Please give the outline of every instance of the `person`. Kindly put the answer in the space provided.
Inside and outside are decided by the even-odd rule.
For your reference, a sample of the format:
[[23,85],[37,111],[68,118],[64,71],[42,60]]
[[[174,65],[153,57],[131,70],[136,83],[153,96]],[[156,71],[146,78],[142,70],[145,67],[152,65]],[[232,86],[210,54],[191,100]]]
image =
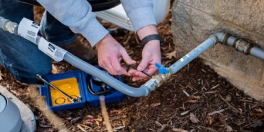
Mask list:
[[[160,40],[152,40],[147,42],[144,46],[142,53],[142,59],[136,70],[131,69],[128,73],[125,68],[119,62],[120,58],[124,60],[126,64],[131,65],[136,64],[136,61],[131,58],[126,51],[126,49],[112,37],[109,33],[100,23],[96,18],[96,16],[92,11],[91,5],[85,0],[37,0],[46,10],[41,21],[41,31],[47,40],[65,49],[84,60],[92,64],[96,59],[96,52],[90,47],[84,45],[76,39],[75,33],[80,33],[88,40],[91,45],[97,48],[98,64],[105,69],[112,75],[120,75],[125,74],[129,76],[133,76],[133,81],[145,78],[147,76],[140,72],[144,71],[151,75],[157,71],[155,63],[161,63]],[[13,35],[2,30],[0,30],[0,64],[4,67],[18,80],[22,82],[32,84],[37,83],[36,74],[45,75],[51,73],[51,59],[40,51],[38,50],[36,45],[19,36]],[[147,36],[153,34],[158,34],[155,19],[153,13],[152,0],[120,0],[126,12],[132,23],[136,33],[141,40]],[[33,6],[17,2],[6,0],[1,0],[0,5],[0,15],[12,21],[19,23],[23,17],[33,20]]]

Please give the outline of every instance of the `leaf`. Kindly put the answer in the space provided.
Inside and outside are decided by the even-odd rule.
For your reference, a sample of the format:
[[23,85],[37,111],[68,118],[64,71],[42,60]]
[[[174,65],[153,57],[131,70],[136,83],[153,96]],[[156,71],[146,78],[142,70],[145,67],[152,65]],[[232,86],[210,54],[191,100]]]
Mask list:
[[161,103],[153,103],[155,104],[151,104],[150,107],[155,107],[161,105]]
[[171,52],[164,55],[166,55],[166,58],[170,59],[174,58],[178,58],[177,57],[176,51]]
[[190,119],[192,122],[193,123],[198,123],[199,121],[196,116],[192,113],[190,113]]

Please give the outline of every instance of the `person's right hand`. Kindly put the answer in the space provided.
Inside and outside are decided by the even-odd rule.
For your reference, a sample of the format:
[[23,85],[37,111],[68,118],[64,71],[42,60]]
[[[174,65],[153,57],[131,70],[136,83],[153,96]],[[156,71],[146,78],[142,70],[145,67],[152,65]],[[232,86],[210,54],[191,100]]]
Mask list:
[[119,58],[122,58],[125,62],[126,64],[131,65],[136,63],[136,61],[131,59],[129,55],[127,53],[125,48],[115,40],[112,36],[108,34],[102,40],[96,44],[96,47],[98,51],[98,62],[99,66],[100,66],[106,70],[111,74],[113,75],[117,75],[126,74],[127,72],[125,68],[126,67],[122,67],[119,61]]

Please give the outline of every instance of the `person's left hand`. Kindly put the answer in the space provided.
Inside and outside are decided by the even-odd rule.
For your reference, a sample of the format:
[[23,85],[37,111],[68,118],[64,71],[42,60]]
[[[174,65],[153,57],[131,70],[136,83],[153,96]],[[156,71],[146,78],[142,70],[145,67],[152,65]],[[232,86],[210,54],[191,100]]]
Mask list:
[[158,40],[153,40],[151,41],[150,41],[146,44],[145,45],[142,52],[142,59],[140,63],[137,68],[137,70],[132,69],[130,70],[129,71],[128,75],[133,76],[132,81],[135,81],[146,78],[147,76],[140,71],[144,71],[150,75],[152,75],[158,70],[156,66],[155,67],[155,63],[161,63],[161,58],[160,45],[160,41]]

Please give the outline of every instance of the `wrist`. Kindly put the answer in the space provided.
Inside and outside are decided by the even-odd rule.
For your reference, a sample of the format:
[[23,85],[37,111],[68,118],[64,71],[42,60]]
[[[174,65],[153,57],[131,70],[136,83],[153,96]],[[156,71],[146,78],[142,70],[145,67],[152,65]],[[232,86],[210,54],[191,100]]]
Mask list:
[[147,26],[142,28],[137,31],[138,36],[140,40],[141,40],[147,36],[153,34],[158,34],[158,33],[156,25],[149,25]]
[[97,50],[103,45],[109,43],[111,40],[112,36],[109,34],[108,34],[102,38],[95,46]]

